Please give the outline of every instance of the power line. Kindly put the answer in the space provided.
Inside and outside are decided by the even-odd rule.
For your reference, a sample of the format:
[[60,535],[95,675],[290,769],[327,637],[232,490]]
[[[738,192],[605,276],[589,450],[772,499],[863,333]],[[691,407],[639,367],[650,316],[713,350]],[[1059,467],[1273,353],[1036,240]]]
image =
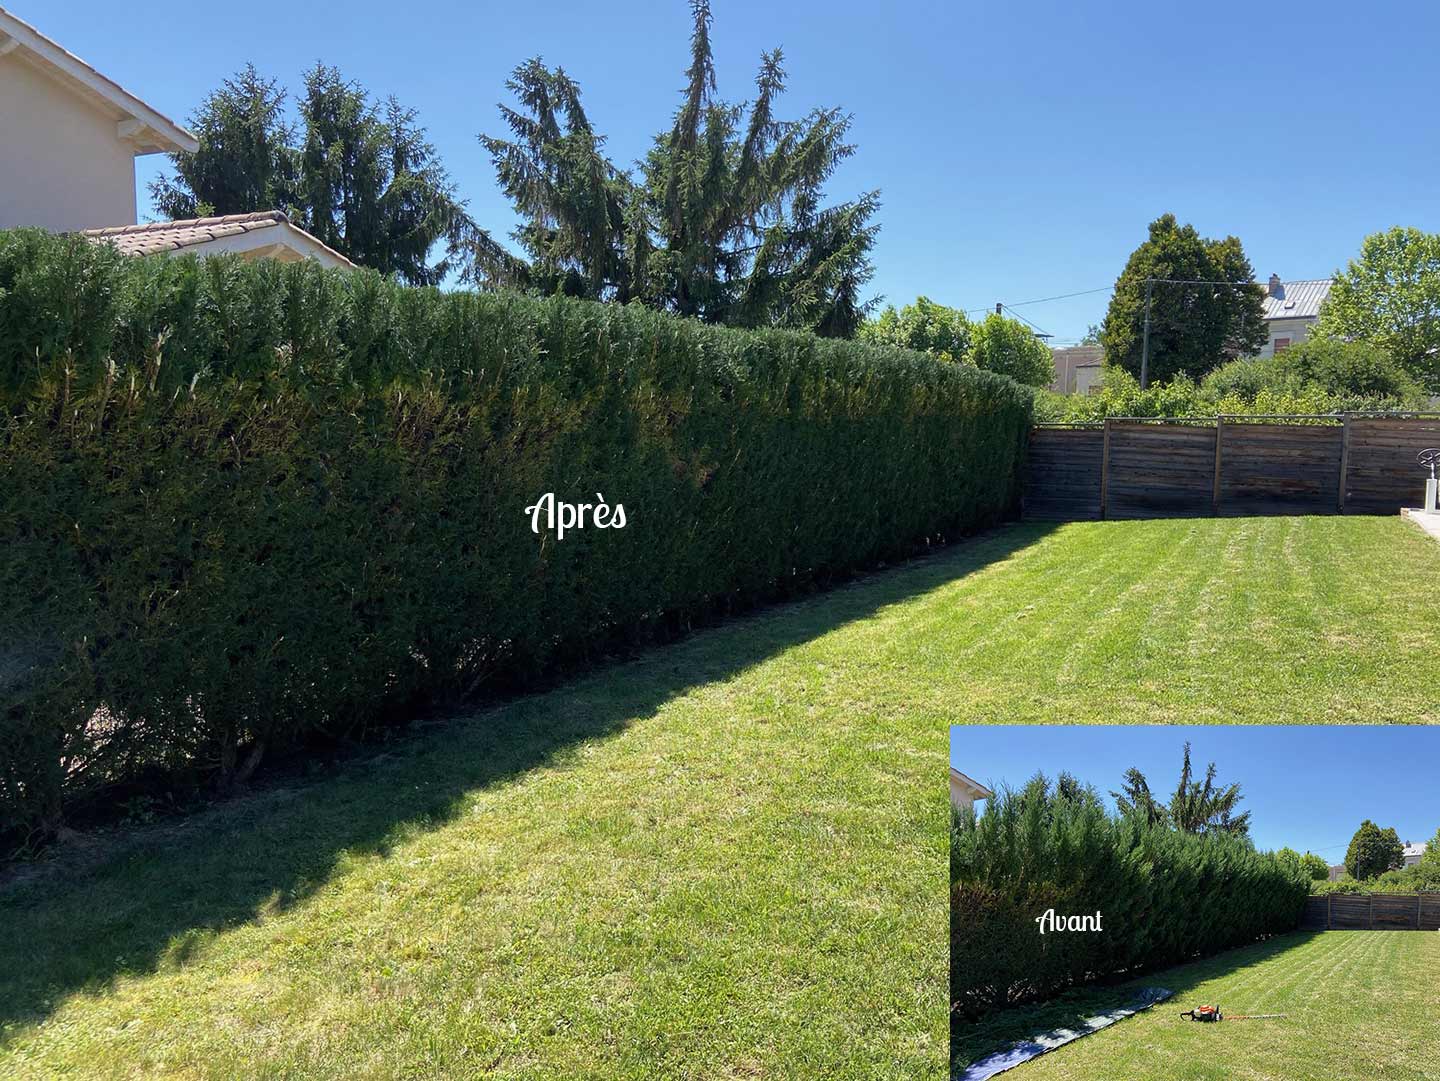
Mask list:
[[1102,287],[1042,298],[1018,302],[1007,307],[1017,307],[1066,299],[1103,292],[1112,292],[1115,286]]
[[1050,335],[1042,330],[1038,325],[1019,313],[1014,311],[1009,306],[1002,303],[1000,306],[1020,320],[1030,326],[1038,337],[1050,338]]

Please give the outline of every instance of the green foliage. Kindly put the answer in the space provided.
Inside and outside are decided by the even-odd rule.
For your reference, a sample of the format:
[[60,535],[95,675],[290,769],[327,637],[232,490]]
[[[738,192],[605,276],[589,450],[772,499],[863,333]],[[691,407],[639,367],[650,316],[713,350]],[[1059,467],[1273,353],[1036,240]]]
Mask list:
[[1324,881],[1328,879],[1329,867],[1326,861],[1317,854],[1306,852],[1301,858],[1301,865],[1303,870],[1312,881]]
[[1440,868],[1440,828],[1437,828],[1436,834],[1428,842],[1426,850],[1422,855],[1420,863],[1424,866]]
[[1312,882],[1328,880],[1328,866],[1322,857],[1309,852],[1302,854],[1286,846],[1276,853],[1276,857],[1294,868],[1299,875]]
[[1049,349],[1024,323],[992,313],[973,327],[973,346],[969,358],[977,367],[1009,376],[1019,382],[1036,387],[1044,387],[1055,379],[1054,361]]
[[[1094,794],[1055,790],[1040,776],[1021,791],[1005,790],[990,800],[983,816],[969,811],[956,816],[951,839],[951,961],[952,1015],[967,1020],[1007,1005],[1048,997],[1072,985],[1187,960],[1296,928],[1308,888],[1299,867],[1271,854],[1257,852],[1246,839],[1222,832],[1195,835],[1147,823],[1137,815],[1108,815]],[[1102,933],[1039,933],[1034,919],[1052,907],[1058,915],[1103,913]]]
[[946,361],[971,362],[972,327],[963,311],[941,305],[921,295],[914,303],[898,310],[893,306],[888,306],[875,318],[861,325],[858,336],[863,341],[926,352]]
[[1234,783],[1223,787],[1215,783],[1216,763],[1208,764],[1203,782],[1193,778],[1190,756],[1190,746],[1187,740],[1184,748],[1182,772],[1169,806],[1169,814],[1172,825],[1181,832],[1203,835],[1220,833],[1243,837],[1248,836],[1250,812],[1236,812],[1242,798],[1239,785]]
[[1348,874],[1354,879],[1361,881],[1377,877],[1387,871],[1400,867],[1403,859],[1403,845],[1393,827],[1382,830],[1367,818],[1356,832],[1348,846],[1344,862]]
[[1192,225],[1180,225],[1171,213],[1150,223],[1148,238],[1133,252],[1117,282],[1100,334],[1108,367],[1119,367],[1138,377],[1140,372],[1147,278],[1220,282],[1235,285],[1154,284],[1151,306],[1149,381],[1167,381],[1184,372],[1197,379],[1228,359],[1255,354],[1264,344],[1263,289],[1253,282],[1253,270],[1237,237],[1213,240],[1200,237]]
[[1422,856],[1422,861],[1415,866],[1391,869],[1363,881],[1349,877],[1333,882],[1312,882],[1311,894],[1320,895],[1335,893],[1351,894],[1392,893],[1421,893],[1440,892],[1440,863],[1426,863]]
[[1252,400],[1265,390],[1300,395],[1317,390],[1336,399],[1360,399],[1368,401],[1393,401],[1400,406],[1422,407],[1427,399],[1421,386],[1381,348],[1367,342],[1354,342],[1312,337],[1270,358],[1251,358],[1234,360],[1211,372],[1201,384],[1205,396],[1215,399],[1235,397]]
[[1238,783],[1221,788],[1215,783],[1216,765],[1210,762],[1203,782],[1193,779],[1189,741],[1184,746],[1182,768],[1177,786],[1168,804],[1160,804],[1152,794],[1148,781],[1139,769],[1132,767],[1125,771],[1121,792],[1111,792],[1121,816],[1134,817],[1147,826],[1162,826],[1193,834],[1222,833],[1248,837],[1250,812],[1236,813],[1242,797]]
[[[787,332],[716,329],[631,306],[406,288],[371,272],[326,272],[311,262],[127,258],[72,237],[0,232],[0,529],[0,672],[7,712],[0,730],[0,817],[30,827],[54,827],[65,803],[155,776],[232,783],[269,750],[358,733],[484,688],[529,686],[540,674],[618,646],[670,634],[709,614],[751,604],[994,521],[1013,503],[1031,396],[1009,380],[914,353]],[[524,509],[548,491],[562,500],[624,504],[627,528],[535,536]]]
[[1440,392],[1440,235],[1398,226],[1387,231],[1366,236],[1359,257],[1338,272],[1315,327],[1316,336],[1369,342],[1385,351],[1430,392]]
[[1355,351],[1344,345],[1339,351],[1346,356],[1325,358],[1326,367],[1309,376],[1311,358],[1329,351],[1329,343],[1288,367],[1278,367],[1269,359],[1236,360],[1220,367],[1200,384],[1183,375],[1141,390],[1136,379],[1123,369],[1107,366],[1100,392],[1089,395],[1062,395],[1043,390],[1036,393],[1036,421],[1056,423],[1097,422],[1109,417],[1213,417],[1218,414],[1233,415],[1333,414],[1348,411],[1415,410],[1426,406],[1425,396],[1403,374],[1389,382],[1400,394],[1351,393],[1342,389],[1348,381],[1357,385],[1383,386],[1396,372],[1363,346]]
[[927,352],[943,360],[963,362],[1004,375],[1030,386],[1043,387],[1054,379],[1054,362],[1050,351],[1032,330],[1019,321],[992,313],[981,322],[972,324],[962,311],[940,305],[921,295],[915,303],[898,310],[891,306],[860,328],[861,340]]
[[580,88],[564,72],[532,59],[516,68],[507,84],[521,107],[500,107],[510,138],[480,137],[522,222],[513,235],[526,254],[522,262],[496,246],[479,254],[477,272],[490,282],[601,300],[638,301],[655,308],[726,326],[805,328],[827,337],[853,337],[869,310],[859,293],[873,272],[868,256],[876,232],[877,191],[831,206],[822,205],[824,183],[855,148],[846,141],[851,119],[837,108],[815,109],[801,121],[783,121],[773,112],[786,83],[779,49],[763,55],[750,110],[717,100],[708,0],[692,0],[694,27],[682,103],[668,132],[659,134],[635,175],[611,163],[582,106]]
[[298,220],[298,163],[294,149],[295,127],[285,114],[286,93],[275,80],[263,78],[251,63],[240,72],[224,80],[220,88],[209,95],[189,121],[200,145],[196,154],[176,154],[171,157],[176,176],[163,175],[150,186],[158,210],[172,220],[273,209],[285,212]]
[[[150,186],[158,209],[173,218],[281,209],[297,224],[359,264],[417,285],[440,283],[453,268],[490,244],[469,218],[413,109],[404,108],[392,97],[377,105],[362,87],[343,78],[337,69],[318,63],[305,74],[297,127],[286,114],[287,92],[249,66],[207,97],[190,121],[201,146],[196,154],[172,154],[175,176],[163,176]],[[431,264],[431,248],[443,241],[449,254]]]

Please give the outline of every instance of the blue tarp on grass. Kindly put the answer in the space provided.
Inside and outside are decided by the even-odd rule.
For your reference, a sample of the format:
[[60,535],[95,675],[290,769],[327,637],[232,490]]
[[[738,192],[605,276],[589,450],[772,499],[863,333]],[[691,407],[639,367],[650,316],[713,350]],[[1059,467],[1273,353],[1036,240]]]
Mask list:
[[1147,988],[1140,991],[1129,1005],[1087,1019],[1081,1027],[1056,1029],[1026,1041],[1021,1041],[1005,1051],[995,1053],[972,1064],[958,1075],[957,1081],[983,1081],[1032,1059],[1044,1053],[1084,1037],[1172,997],[1173,992],[1162,988]]

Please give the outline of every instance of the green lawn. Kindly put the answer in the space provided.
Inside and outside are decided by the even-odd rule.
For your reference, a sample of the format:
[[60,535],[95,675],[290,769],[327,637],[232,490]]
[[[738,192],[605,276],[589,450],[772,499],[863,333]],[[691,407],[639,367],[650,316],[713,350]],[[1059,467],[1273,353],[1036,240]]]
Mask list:
[[1319,518],[1013,526],[836,591],[740,620],[540,695],[423,731],[373,759],[146,834],[83,874],[63,874],[0,899],[0,1076],[424,1078],[939,1078],[947,1064],[947,807],[942,779],[953,721],[1434,721],[1440,546],[1400,520]]
[[[1175,999],[1023,1065],[1003,1076],[1020,1081],[1429,1081],[1440,1077],[1440,934],[1396,931],[1334,931],[1316,934],[1297,933],[1156,974],[1116,990],[1072,994],[1062,1003],[1008,1012],[968,1033],[957,1032],[956,1051],[960,1063],[989,1052],[997,1043],[1047,1029],[1093,1012],[1097,1005],[1127,998],[1135,986],[1162,986],[1176,992]],[[1219,1004],[1226,1013],[1288,1013],[1288,1018],[1199,1024],[1178,1019],[1178,1012],[1202,1004]]]

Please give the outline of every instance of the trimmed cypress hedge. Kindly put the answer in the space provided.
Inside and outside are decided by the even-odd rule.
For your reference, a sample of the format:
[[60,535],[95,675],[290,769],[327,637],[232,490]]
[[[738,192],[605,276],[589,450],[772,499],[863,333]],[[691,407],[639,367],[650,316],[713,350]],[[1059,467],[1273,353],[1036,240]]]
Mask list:
[[[0,232],[0,812],[12,835],[53,827],[74,803],[121,787],[236,780],[265,751],[362,731],[492,686],[513,689],[606,648],[672,635],[696,618],[760,602],[994,522],[1013,505],[1032,396],[1012,380],[904,351],[785,332],[734,332],[627,306],[402,287],[371,273],[326,272],[313,264],[126,257],[72,238]],[[547,491],[564,501],[624,504],[626,528],[535,534],[525,510]]]
[[[951,851],[951,1018],[968,1022],[998,1008],[1052,996],[1070,986],[1190,960],[1297,928],[1310,887],[1302,872],[1269,853],[1257,852],[1248,840],[1227,835],[1195,835],[1108,814],[1092,791],[1068,789],[1052,792],[1041,777],[1019,792],[1003,790],[990,800],[984,816],[967,811],[955,816]],[[1060,916],[1102,914],[1101,931],[1051,931],[1041,936],[1035,919],[1051,908]]]

